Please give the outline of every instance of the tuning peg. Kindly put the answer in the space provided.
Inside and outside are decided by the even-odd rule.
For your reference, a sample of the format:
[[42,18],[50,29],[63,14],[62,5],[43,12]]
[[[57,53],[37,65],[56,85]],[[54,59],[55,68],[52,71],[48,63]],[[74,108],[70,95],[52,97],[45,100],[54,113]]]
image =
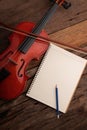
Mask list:
[[[62,4],[63,8],[68,9],[70,6],[71,8],[71,3],[66,1],[65,0]],[[55,0],[50,0],[50,2],[55,3],[57,1]]]
[[69,9],[67,8],[71,7],[71,3],[66,1],[64,1],[62,5],[64,7],[62,8]]

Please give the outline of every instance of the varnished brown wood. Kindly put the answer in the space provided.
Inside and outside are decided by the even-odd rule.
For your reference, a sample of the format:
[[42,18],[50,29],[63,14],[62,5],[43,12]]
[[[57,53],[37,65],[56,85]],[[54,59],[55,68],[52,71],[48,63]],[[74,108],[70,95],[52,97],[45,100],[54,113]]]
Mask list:
[[[47,10],[51,5],[52,4],[48,1],[50,0],[33,0],[33,3],[32,0],[11,0],[0,0],[0,22],[5,22],[3,23],[11,25],[13,26],[19,23],[20,22],[25,21],[29,21],[37,23],[41,18],[42,16]],[[52,18],[46,26],[46,29],[48,33],[52,33],[64,28],[80,22],[86,19],[87,19],[87,1],[85,0],[67,0],[70,1],[72,4],[71,8],[68,9],[70,10],[66,10],[60,7],[58,9]]]
[[[19,97],[11,101],[6,101],[0,100],[0,130],[39,130],[37,129],[44,130],[74,130],[82,130],[82,129],[86,130],[87,128],[87,76],[87,67],[85,70],[78,86],[72,100],[68,110],[66,114],[62,115],[61,116],[59,120],[56,117],[56,111],[34,100],[27,97],[26,96],[26,92],[29,87],[41,60],[37,61],[32,60],[34,61],[30,63],[32,64],[28,66],[28,74],[29,74],[31,78],[29,79],[23,92]],[[59,37],[57,37],[59,41],[63,39],[64,44],[67,40],[68,44],[70,42],[74,43],[78,46],[78,45],[85,44],[87,41],[87,34],[86,36],[87,31],[85,27],[87,25],[85,20],[87,19],[87,1],[85,0],[71,0],[72,4],[72,7],[68,10],[67,11],[62,8],[59,8],[56,12],[52,19],[50,20],[49,24],[47,24],[45,28],[50,35],[51,38],[54,37],[56,38],[56,32],[58,36]],[[0,0],[0,21],[15,27],[15,25],[22,21],[32,21],[36,23],[40,20],[41,17],[46,11],[50,6],[50,4],[49,0]],[[75,33],[76,31],[76,34],[80,35],[79,41],[76,37]],[[68,40],[66,37],[67,35],[69,38]],[[73,36],[74,41],[75,42],[73,42],[72,38]],[[84,57],[87,58],[86,54]],[[76,24],[75,26],[70,26],[73,25]],[[80,21],[84,21],[83,23]],[[86,49],[86,46],[82,46],[85,47]],[[85,29],[85,31],[82,30]],[[75,28],[75,32],[74,31]]]
[[50,38],[51,38],[64,43],[64,44],[73,45],[79,47],[77,46],[82,47],[83,47],[87,45],[87,27],[86,29],[87,25],[87,19],[86,21],[80,22],[80,23],[69,27],[59,31],[52,34],[50,34]]

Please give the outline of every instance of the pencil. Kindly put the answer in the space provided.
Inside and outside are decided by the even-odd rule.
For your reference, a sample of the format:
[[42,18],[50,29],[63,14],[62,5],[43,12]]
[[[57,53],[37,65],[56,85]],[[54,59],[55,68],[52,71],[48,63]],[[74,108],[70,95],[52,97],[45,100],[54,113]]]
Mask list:
[[60,115],[59,110],[59,106],[58,93],[58,88],[56,84],[56,90],[55,88],[56,94],[56,109],[57,117],[59,118]]

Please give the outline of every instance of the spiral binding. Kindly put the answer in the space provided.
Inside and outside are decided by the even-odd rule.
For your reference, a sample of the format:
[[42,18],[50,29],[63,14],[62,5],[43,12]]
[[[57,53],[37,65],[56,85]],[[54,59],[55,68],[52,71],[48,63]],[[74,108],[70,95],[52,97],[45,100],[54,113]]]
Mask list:
[[32,82],[28,91],[28,95],[29,94],[31,90],[36,79],[41,70],[43,64],[45,60],[49,50],[51,46],[49,45],[48,49],[44,56],[40,65],[36,73]]

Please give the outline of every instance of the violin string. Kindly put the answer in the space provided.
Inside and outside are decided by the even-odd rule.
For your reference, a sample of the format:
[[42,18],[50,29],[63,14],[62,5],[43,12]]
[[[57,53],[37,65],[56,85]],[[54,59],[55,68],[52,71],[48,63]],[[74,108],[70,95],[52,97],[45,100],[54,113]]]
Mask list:
[[[39,35],[44,27],[48,21],[52,16],[58,7],[58,4],[54,3],[54,5],[47,10],[49,11],[46,11],[46,12],[39,22],[38,22],[32,30],[31,33],[38,35]],[[34,43],[35,39],[34,37],[34,39],[30,37],[26,37],[28,38],[25,38],[21,45],[19,46],[19,50],[24,53],[26,53],[32,44]]]
[[69,49],[74,51],[77,52],[84,54],[87,54],[87,50],[77,47],[75,47],[71,45],[67,45],[58,41],[51,39],[40,36],[32,33],[28,33],[24,31],[18,30],[20,29],[16,29],[6,26],[8,25],[3,25],[2,27],[0,24],[0,28],[3,29],[8,30],[8,31],[16,33],[22,35],[29,37],[34,38],[37,40],[45,42],[49,43],[47,42],[52,42],[66,49]]

